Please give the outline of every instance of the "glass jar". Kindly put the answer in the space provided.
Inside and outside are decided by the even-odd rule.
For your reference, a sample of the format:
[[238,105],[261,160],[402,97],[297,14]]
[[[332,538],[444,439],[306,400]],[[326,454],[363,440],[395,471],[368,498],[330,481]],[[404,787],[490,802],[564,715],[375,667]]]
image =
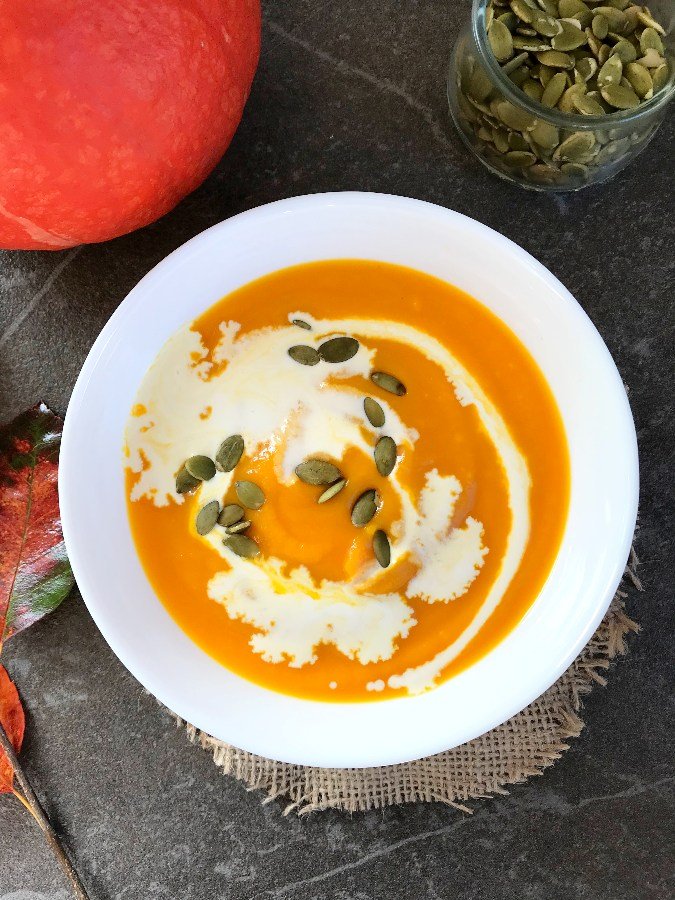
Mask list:
[[[519,87],[517,68],[510,72],[507,63],[505,71],[494,56],[488,38],[486,24],[489,0],[473,0],[472,17],[457,39],[451,58],[447,87],[450,112],[462,139],[487,168],[501,177],[530,189],[556,191],[577,190],[613,177],[645,148],[663,120],[668,102],[675,92],[675,57],[673,45],[673,21],[675,6],[671,0],[656,0],[649,7],[654,17],[668,31],[663,40],[668,71],[666,82],[651,98],[628,110],[619,110],[601,115],[583,115],[565,112],[544,105]],[[506,0],[498,0],[493,13],[509,13],[510,7]],[[531,7],[537,6],[542,13],[550,0],[523,0]],[[591,12],[599,0],[590,0],[588,6]]]

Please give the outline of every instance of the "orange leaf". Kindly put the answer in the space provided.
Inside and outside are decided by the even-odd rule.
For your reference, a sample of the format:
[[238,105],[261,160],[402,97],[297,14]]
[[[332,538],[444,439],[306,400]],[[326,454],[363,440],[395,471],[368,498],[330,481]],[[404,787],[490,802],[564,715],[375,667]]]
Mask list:
[[[24,734],[25,724],[24,711],[16,688],[4,667],[0,664],[0,720],[5,732],[16,752],[20,750]],[[14,775],[12,767],[4,751],[0,747],[0,793],[12,792]]]

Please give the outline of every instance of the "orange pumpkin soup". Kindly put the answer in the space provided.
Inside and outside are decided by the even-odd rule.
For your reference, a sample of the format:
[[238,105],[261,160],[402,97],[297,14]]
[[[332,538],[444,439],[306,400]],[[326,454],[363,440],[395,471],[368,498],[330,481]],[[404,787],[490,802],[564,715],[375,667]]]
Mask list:
[[569,496],[569,461],[562,421],[549,388],[530,354],[508,328],[483,305],[451,285],[407,268],[369,261],[339,260],[300,265],[260,278],[225,297],[169,340],[144,378],[128,421],[125,452],[129,518],[139,556],[155,592],[177,623],[203,650],[237,674],[272,689],[305,698],[344,701],[373,700],[428,690],[478,660],[509,633],[532,605],[551,568],[563,533]]

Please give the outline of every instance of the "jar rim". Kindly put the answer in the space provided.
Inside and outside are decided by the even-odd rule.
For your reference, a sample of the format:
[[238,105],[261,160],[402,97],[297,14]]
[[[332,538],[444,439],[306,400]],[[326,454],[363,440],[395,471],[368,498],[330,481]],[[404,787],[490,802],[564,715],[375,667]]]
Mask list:
[[655,97],[630,110],[620,110],[602,115],[584,115],[573,113],[564,113],[554,108],[548,107],[531,98],[514,83],[502,70],[490,48],[485,25],[487,7],[490,0],[472,0],[472,33],[483,63],[505,97],[539,118],[561,128],[578,131],[609,128],[637,123],[666,106],[675,92],[675,56],[667,49],[665,54],[670,66],[669,83]]

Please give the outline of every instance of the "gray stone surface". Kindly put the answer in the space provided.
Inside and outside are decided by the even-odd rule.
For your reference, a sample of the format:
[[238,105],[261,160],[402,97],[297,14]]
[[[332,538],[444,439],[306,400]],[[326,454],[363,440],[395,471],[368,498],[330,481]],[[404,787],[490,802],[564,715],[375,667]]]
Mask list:
[[[285,196],[327,190],[375,190],[415,196],[461,211],[501,231],[533,253],[570,288],[602,333],[628,386],[640,441],[642,472],[641,528],[638,541],[645,592],[628,596],[629,610],[643,625],[627,659],[612,667],[608,688],[596,690],[585,705],[586,730],[554,768],[504,797],[482,803],[471,817],[436,803],[350,816],[329,812],[299,820],[219,774],[206,754],[190,744],[110,653],[76,593],[53,616],[10,642],[2,656],[25,697],[28,723],[22,760],[63,833],[95,900],[287,898],[291,900],[502,900],[657,900],[673,896],[673,851],[672,558],[673,386],[673,118],[640,159],[615,182],[571,196],[535,196],[496,180],[471,159],[448,125],[443,78],[452,41],[467,14],[467,2],[384,0],[379,3],[272,0],[266,2],[262,62],[244,120],[229,152],[207,182],[172,213],[145,230],[103,245],[61,253],[5,253],[0,256],[0,421],[42,398],[63,414],[75,379],[93,339],[127,291],[162,257],[196,233],[236,212]],[[69,891],[31,819],[13,798],[0,796],[0,900],[66,900]]]

